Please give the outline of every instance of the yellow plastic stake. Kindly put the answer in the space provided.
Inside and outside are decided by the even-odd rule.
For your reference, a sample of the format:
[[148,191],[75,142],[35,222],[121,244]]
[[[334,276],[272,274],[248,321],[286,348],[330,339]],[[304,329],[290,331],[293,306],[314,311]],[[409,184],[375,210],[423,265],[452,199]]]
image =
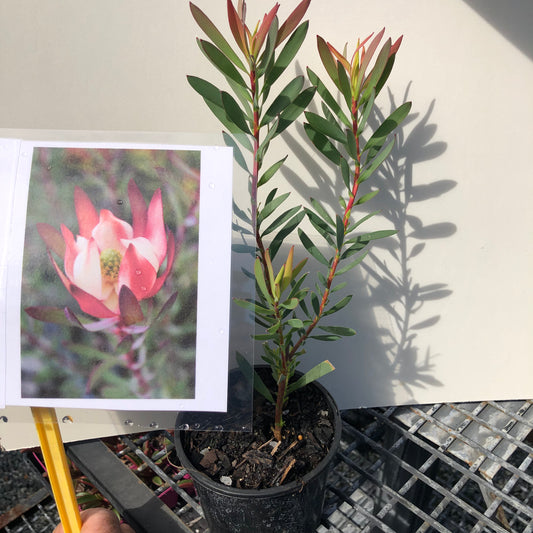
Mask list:
[[58,424],[55,408],[32,407],[32,412],[51,486],[61,522],[65,533],[80,533],[81,525],[81,520],[72,480]]

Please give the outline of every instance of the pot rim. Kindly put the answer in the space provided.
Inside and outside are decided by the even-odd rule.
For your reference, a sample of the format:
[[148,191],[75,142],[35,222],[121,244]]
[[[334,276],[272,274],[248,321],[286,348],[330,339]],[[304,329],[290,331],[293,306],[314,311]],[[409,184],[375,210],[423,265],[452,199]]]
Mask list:
[[200,482],[210,487],[210,489],[220,493],[237,497],[247,498],[254,497],[256,498],[277,496],[293,492],[298,489],[300,489],[310,481],[321,474],[329,465],[334,456],[337,452],[340,442],[342,430],[342,422],[337,404],[327,389],[321,384],[315,381],[305,386],[316,386],[325,396],[330,408],[333,412],[333,418],[335,423],[333,439],[329,450],[325,457],[320,461],[316,467],[301,478],[284,485],[277,486],[260,489],[244,489],[231,486],[227,486],[218,481],[214,480],[206,474],[197,469],[190,461],[187,454],[184,449],[181,440],[181,436],[185,434],[187,430],[176,430],[175,439],[175,444],[180,460],[189,474],[200,477]]

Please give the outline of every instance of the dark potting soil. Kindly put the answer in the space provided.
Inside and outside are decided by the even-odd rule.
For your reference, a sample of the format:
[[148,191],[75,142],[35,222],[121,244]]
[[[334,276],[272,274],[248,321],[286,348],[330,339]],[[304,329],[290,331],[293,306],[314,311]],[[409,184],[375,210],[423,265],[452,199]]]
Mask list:
[[254,419],[252,432],[231,432],[187,431],[184,443],[184,448],[195,466],[213,479],[229,486],[246,489],[262,489],[286,484],[299,479],[315,468],[327,454],[334,437],[333,414],[329,412],[327,402],[320,390],[313,387],[306,386],[292,393],[285,409],[282,441],[279,443],[273,439],[272,430],[275,408],[258,393],[254,394]]

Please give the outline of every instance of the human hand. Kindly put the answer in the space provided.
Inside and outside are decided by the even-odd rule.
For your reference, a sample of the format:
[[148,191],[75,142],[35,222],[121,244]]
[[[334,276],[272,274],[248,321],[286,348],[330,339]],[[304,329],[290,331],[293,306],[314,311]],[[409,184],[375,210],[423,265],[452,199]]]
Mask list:
[[[121,524],[114,513],[107,509],[98,508],[94,509],[88,509],[80,512],[82,522],[81,533],[135,533],[133,529],[127,524]],[[60,523],[54,530],[53,533],[64,533],[64,529]]]

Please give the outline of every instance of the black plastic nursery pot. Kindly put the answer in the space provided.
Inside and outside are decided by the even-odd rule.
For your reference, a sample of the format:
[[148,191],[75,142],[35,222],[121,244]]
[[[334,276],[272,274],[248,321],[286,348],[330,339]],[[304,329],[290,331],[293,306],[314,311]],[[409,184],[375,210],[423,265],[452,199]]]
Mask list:
[[[225,486],[198,470],[192,463],[186,453],[184,447],[187,431],[175,431],[176,451],[182,464],[191,475],[211,533],[258,533],[265,532],[288,533],[310,533],[319,526],[323,508],[327,477],[332,463],[340,444],[342,424],[338,408],[333,398],[323,386],[315,382],[306,387],[316,387],[324,395],[333,420],[334,434],[329,452],[313,470],[298,480],[276,487],[261,489],[243,489]],[[178,416],[177,427],[181,424]]]

